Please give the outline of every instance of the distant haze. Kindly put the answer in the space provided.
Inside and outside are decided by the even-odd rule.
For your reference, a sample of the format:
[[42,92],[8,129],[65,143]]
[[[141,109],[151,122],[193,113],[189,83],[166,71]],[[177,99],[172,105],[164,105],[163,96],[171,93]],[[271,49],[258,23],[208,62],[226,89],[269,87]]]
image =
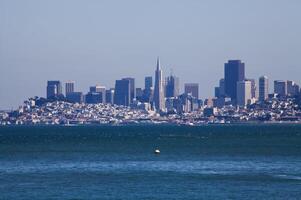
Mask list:
[[90,85],[100,84],[108,87],[114,87],[114,81],[123,77],[135,77],[137,87],[143,87],[144,76],[154,75],[157,56],[160,56],[164,76],[170,75],[172,69],[173,74],[180,77],[181,91],[185,82],[196,82],[200,84],[200,98],[213,97],[214,87],[223,76],[223,65],[229,59],[240,59],[246,63],[246,76],[257,80],[260,75],[267,75],[270,80],[270,91],[274,79],[294,80],[300,84],[301,64],[301,0],[248,0],[147,0],[47,0],[0,0],[0,109],[7,109],[18,106],[27,98],[33,96],[46,96],[46,80],[76,81],[75,89],[86,93]]

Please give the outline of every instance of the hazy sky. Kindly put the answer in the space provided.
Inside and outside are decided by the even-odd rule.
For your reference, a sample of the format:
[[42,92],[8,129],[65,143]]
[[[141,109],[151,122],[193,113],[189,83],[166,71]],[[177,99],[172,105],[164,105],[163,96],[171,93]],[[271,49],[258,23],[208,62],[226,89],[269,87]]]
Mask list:
[[0,0],[0,109],[15,107],[31,96],[46,96],[46,80],[76,80],[76,90],[87,92],[90,85],[100,84],[112,88],[116,79],[129,76],[136,78],[136,86],[143,87],[144,76],[154,75],[156,57],[160,55],[164,76],[169,75],[172,68],[173,74],[179,76],[182,91],[184,82],[198,82],[200,86],[200,94],[202,98],[213,96],[214,87],[223,75],[223,64],[229,59],[242,59],[246,64],[246,74],[248,78],[257,78],[265,73],[271,79],[291,79],[300,84],[301,64],[301,0],[191,0],[83,0]]

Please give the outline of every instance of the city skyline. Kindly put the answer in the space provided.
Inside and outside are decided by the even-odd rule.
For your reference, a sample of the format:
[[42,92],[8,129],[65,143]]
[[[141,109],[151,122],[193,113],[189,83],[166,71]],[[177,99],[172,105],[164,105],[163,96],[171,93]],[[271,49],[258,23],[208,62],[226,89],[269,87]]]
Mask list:
[[294,80],[299,84],[300,64],[299,59],[301,42],[298,38],[301,34],[300,15],[300,1],[263,1],[256,0],[251,2],[229,1],[195,1],[191,2],[169,1],[143,3],[131,0],[126,2],[105,2],[91,1],[87,3],[79,1],[52,1],[42,3],[37,1],[11,1],[3,0],[0,4],[0,109],[10,109],[22,104],[23,100],[30,96],[45,96],[44,84],[46,80],[76,80],[76,91],[86,91],[89,86],[97,84],[114,87],[114,81],[122,77],[135,77],[137,87],[142,87],[145,76],[153,75],[153,59],[160,55],[163,69],[166,75],[172,70],[175,75],[180,78],[181,86],[179,91],[183,92],[183,83],[194,82],[199,84],[199,92],[202,99],[214,96],[213,89],[223,74],[222,67],[226,60],[233,59],[243,60],[246,64],[246,74],[257,81],[259,76],[267,75],[270,81],[268,85],[273,85],[273,80]]
[[[278,93],[274,90],[277,90],[275,85],[279,82],[285,82],[285,86],[287,89],[289,81],[292,84],[299,84],[293,80],[288,80],[282,79],[276,80],[270,79],[268,75],[263,75],[250,79],[246,77],[248,77],[245,73],[246,68],[245,67],[245,62],[241,60],[235,60],[231,59],[225,62],[223,67],[224,76],[221,77],[218,83],[214,84],[220,86],[216,87],[212,87],[212,95],[203,97],[202,92],[199,87],[200,83],[181,82],[181,77],[179,77],[175,74],[167,74],[161,66],[159,57],[157,57],[156,65],[152,68],[157,70],[152,75],[148,75],[144,77],[144,81],[149,78],[151,78],[155,81],[156,72],[159,68],[162,78],[162,83],[168,79],[168,78],[173,77],[177,79],[177,86],[180,92],[176,96],[184,94],[186,90],[186,86],[191,85],[196,85],[199,99],[205,100],[207,99],[216,98],[216,89],[219,87],[225,87],[225,85],[221,86],[221,81],[224,81],[224,77],[226,72],[226,67],[229,62],[238,62],[243,64],[243,81],[254,81],[256,89],[257,97],[260,101],[259,94],[260,96],[260,84],[259,80],[263,77],[267,77],[268,85],[273,86],[267,88],[267,94]],[[55,86],[54,90],[56,90],[59,95],[67,95],[66,90],[67,85],[72,84],[72,90],[75,95],[79,95],[82,97],[74,97],[77,99],[81,98],[84,102],[84,96],[89,94],[92,92],[100,92],[96,88],[102,88],[102,93],[100,99],[96,100],[92,100],[91,103],[95,103],[99,101],[105,101],[106,97],[106,88],[109,92],[112,88],[114,92],[116,84],[112,86],[108,86],[103,84],[98,84],[98,83],[90,85],[86,89],[82,91],[77,88],[81,88],[76,80],[66,80],[68,81],[54,80],[47,80],[46,94],[38,97],[42,97],[49,98],[49,87]],[[135,83],[138,77],[133,77],[123,76],[124,78],[120,78],[120,80],[113,80],[116,81],[122,81],[126,80],[132,82],[132,84],[129,84],[130,89],[130,93],[128,97],[129,99],[127,103],[117,103],[117,104],[129,106],[133,98],[133,93],[135,95],[136,89],[141,89],[145,87],[145,81],[143,87],[139,87],[142,85],[135,87]],[[164,98],[166,98],[166,90],[168,86],[166,84],[163,84],[164,90]],[[153,92],[155,88],[155,83],[154,81]],[[27,96],[22,102],[26,99],[31,96]],[[90,88],[95,88],[94,91]],[[286,93],[289,91],[283,91]],[[227,93],[224,91],[225,95]],[[254,96],[251,94],[252,98]],[[22,104],[16,105],[18,106]]]

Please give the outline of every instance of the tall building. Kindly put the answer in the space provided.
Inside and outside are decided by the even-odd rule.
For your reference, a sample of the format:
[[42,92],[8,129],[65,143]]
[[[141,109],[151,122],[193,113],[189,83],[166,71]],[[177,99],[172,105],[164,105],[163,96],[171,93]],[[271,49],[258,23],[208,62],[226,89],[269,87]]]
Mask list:
[[268,77],[266,76],[261,76],[259,79],[259,101],[263,101],[262,102],[266,100],[268,97],[269,88],[268,85]]
[[115,85],[114,102],[114,104],[128,106],[130,105],[131,90],[130,85],[130,81],[126,79],[121,79],[123,80],[116,80]]
[[95,86],[91,86],[90,89],[90,93],[97,93],[101,94],[101,102],[98,103],[106,103],[106,88],[103,86],[97,85]]
[[47,81],[47,99],[56,98],[61,95],[62,95],[62,86],[60,81]]
[[222,97],[226,96],[225,95],[225,80],[224,79],[220,79],[219,84],[219,95]]
[[251,91],[252,93],[251,89],[252,85],[251,81],[245,80],[243,81],[241,81],[237,82],[237,105],[241,106],[245,106],[251,103],[252,96]]
[[155,81],[154,98],[154,102],[156,110],[160,111],[161,110],[165,110],[165,99],[164,95],[163,80],[163,74],[160,65],[160,61],[158,57],[157,62],[157,67],[155,73]]
[[149,90],[153,87],[153,83],[152,78],[151,76],[147,76],[146,78],[145,76],[145,89],[149,89]]
[[68,93],[70,93],[74,92],[74,81],[69,81],[65,83],[65,91],[66,97]]
[[257,87],[255,79],[244,79],[250,81],[251,83],[251,97],[257,99],[257,93],[256,95],[257,89]]
[[114,104],[114,89],[111,88],[111,89],[106,90],[106,103],[110,104]]
[[124,78],[121,80],[128,80],[130,84],[130,103],[133,103],[133,101],[136,97],[135,81],[135,79],[133,78],[127,77],[129,78]]
[[220,93],[220,87],[215,87],[214,90],[214,94],[216,95],[213,95],[217,98],[219,98],[221,96]]
[[142,88],[136,88],[136,99],[140,101],[141,101],[143,96],[143,92]]
[[224,79],[220,79],[219,82],[219,86],[214,88],[214,93],[216,98],[226,97],[225,96],[225,86]]
[[172,76],[172,75],[166,78],[165,92],[165,95],[167,98],[172,97],[177,97],[179,94],[179,78],[175,76]]
[[186,83],[184,86],[184,90],[185,94],[189,94],[189,93],[194,97],[197,99],[199,99],[199,84],[197,83]]
[[287,94],[287,82],[282,80],[275,80],[274,83],[274,93],[275,93],[281,96],[286,96]]
[[237,82],[242,81],[245,79],[245,64],[239,60],[229,60],[227,64],[226,62],[224,66],[224,71],[225,89],[225,93],[229,98],[230,96],[232,100],[235,104],[237,97]]
[[300,89],[299,85],[294,82],[295,81],[288,80],[287,83],[287,93],[288,95],[294,97],[292,96],[297,96],[299,95],[299,91]]

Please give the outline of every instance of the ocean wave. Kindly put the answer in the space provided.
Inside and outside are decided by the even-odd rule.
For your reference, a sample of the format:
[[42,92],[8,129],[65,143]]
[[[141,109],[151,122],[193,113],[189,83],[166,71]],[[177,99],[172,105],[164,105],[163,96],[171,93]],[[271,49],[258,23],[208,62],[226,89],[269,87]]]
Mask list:
[[[264,174],[268,175],[270,174],[277,178],[296,179],[301,180],[301,177],[284,175],[289,172],[297,174],[301,171],[301,167],[297,167],[293,164],[276,163],[270,164],[258,162],[236,161],[95,161],[91,162],[87,161],[79,161],[35,162],[33,161],[28,163],[11,163],[13,162],[3,163],[0,167],[0,174],[15,174],[38,173],[63,173],[67,172],[74,173],[117,173],[144,173],[142,172],[157,173],[166,172],[182,174],[201,175],[222,175],[227,176],[231,175],[254,176]],[[282,171],[283,175],[278,173]],[[272,174],[280,174],[275,176]]]

